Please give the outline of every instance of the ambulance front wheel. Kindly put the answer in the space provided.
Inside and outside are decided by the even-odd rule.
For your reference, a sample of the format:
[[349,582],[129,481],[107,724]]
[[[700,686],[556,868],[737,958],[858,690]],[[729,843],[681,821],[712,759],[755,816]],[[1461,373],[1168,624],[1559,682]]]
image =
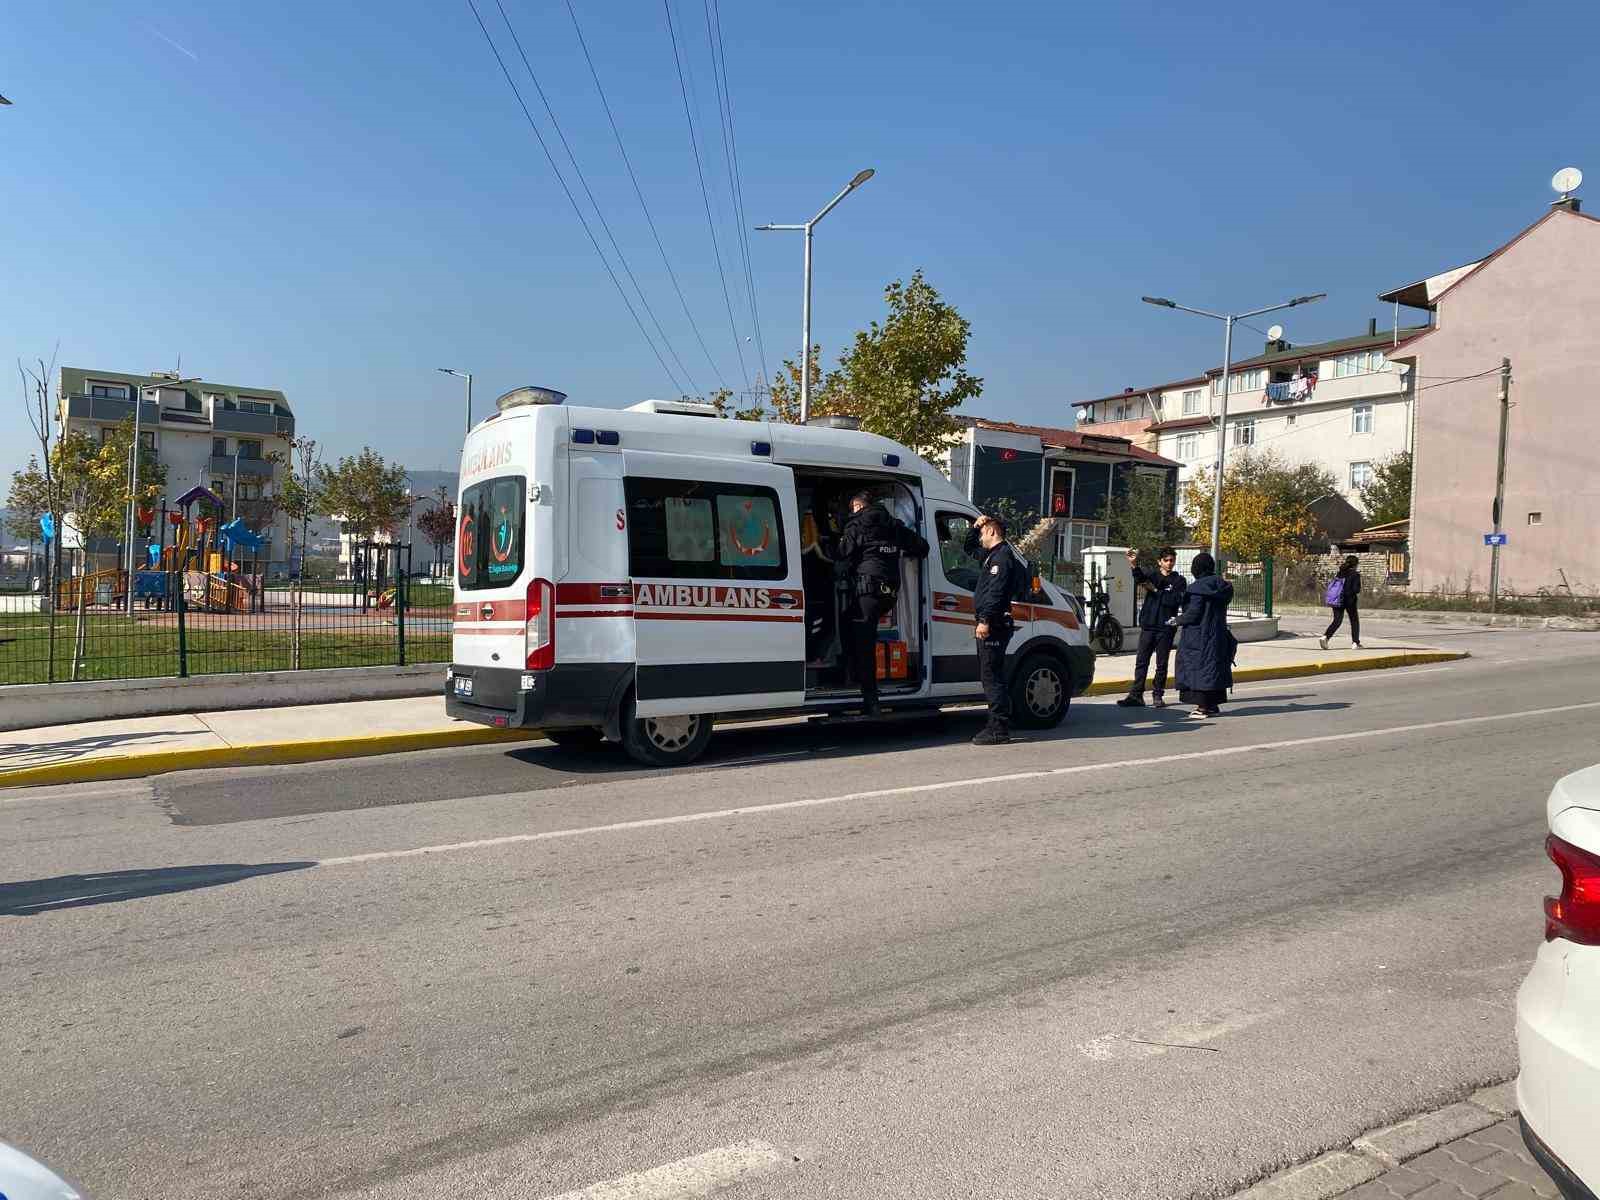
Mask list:
[[710,714],[696,714],[637,718],[631,696],[625,703],[620,722],[621,739],[624,749],[630,757],[644,765],[662,767],[684,765],[697,759],[704,751],[711,737],[712,719]]
[[1011,685],[1013,720],[1019,727],[1037,729],[1054,728],[1067,716],[1071,697],[1071,677],[1063,662],[1052,654],[1032,653],[1025,658],[1014,675]]

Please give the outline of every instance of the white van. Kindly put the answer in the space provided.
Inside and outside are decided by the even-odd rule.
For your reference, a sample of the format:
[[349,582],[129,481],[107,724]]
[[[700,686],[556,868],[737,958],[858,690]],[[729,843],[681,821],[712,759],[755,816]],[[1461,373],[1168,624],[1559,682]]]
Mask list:
[[[931,544],[927,561],[906,558],[898,601],[879,628],[880,696],[885,708],[928,707],[980,698],[972,597],[979,564],[963,549],[976,511],[939,471],[895,442],[850,428],[725,420],[704,404],[651,401],[623,410],[566,406],[562,393],[525,387],[501,396],[495,412],[469,432],[461,461],[452,656],[444,693],[450,716],[502,728],[537,727],[561,745],[617,740],[633,758],[651,765],[687,764],[703,752],[719,714],[846,712],[860,706],[859,688],[847,676],[842,612],[850,601],[828,556],[854,493],[865,488]],[[1045,581],[1013,608],[1018,628],[1007,657],[1018,726],[1053,727],[1093,679],[1094,661],[1077,601]]]

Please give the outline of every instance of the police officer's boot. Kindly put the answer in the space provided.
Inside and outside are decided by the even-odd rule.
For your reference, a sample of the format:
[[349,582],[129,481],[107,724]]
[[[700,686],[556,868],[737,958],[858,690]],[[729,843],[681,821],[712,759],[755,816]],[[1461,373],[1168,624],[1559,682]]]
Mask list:
[[[1132,692],[1116,702],[1117,706],[1124,707],[1144,707],[1144,701],[1140,692]],[[1159,694],[1157,700],[1159,705]]]
[[972,744],[976,746],[994,746],[1008,744],[1011,740],[1009,729],[1004,725],[992,721],[972,739]]

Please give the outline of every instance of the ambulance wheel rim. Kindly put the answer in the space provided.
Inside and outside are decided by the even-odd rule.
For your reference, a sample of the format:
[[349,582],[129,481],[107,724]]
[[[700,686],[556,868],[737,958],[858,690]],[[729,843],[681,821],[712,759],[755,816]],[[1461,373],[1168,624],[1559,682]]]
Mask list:
[[1029,710],[1041,717],[1047,717],[1053,714],[1060,705],[1063,690],[1059,674],[1051,666],[1040,666],[1031,673],[1025,686],[1025,697]]
[[698,732],[700,719],[698,715],[677,716],[650,718],[644,722],[646,736],[657,749],[669,753],[681,752],[693,741]]

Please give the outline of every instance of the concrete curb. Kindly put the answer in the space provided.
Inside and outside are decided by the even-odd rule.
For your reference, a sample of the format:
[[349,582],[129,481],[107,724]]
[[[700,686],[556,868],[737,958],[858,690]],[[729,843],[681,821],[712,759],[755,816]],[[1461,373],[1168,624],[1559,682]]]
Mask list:
[[[131,779],[176,771],[238,766],[282,765],[453,747],[536,740],[544,735],[538,730],[499,730],[475,725],[441,730],[157,751],[139,754],[109,756],[11,769],[0,769],[0,788]],[[1410,651],[1358,660],[1328,660],[1305,664],[1235,671],[1236,683],[1412,666],[1468,658],[1465,652]],[[1123,694],[1129,681],[1105,680],[1091,685],[1086,695]]]
[[1517,1112],[1513,1081],[1476,1090],[1465,1100],[1362,1134],[1345,1149],[1332,1151],[1303,1164],[1282,1171],[1229,1196],[1227,1200],[1332,1200],[1393,1168],[1445,1144],[1487,1128]]
[[0,788],[102,781],[138,778],[175,771],[240,766],[283,765],[451,747],[534,740],[544,736],[538,730],[503,730],[474,726],[466,728],[171,750],[129,755],[108,756],[0,771]]
[[[1542,616],[1511,614],[1496,614],[1456,611],[1374,607],[1363,607],[1360,614],[1368,621],[1386,620],[1469,625],[1502,628],[1539,629],[1563,631],[1600,631],[1600,619],[1559,616]],[[1275,605],[1275,613],[1280,616],[1311,616],[1326,617],[1329,611],[1326,607],[1302,605]]]
[[[1361,659],[1334,659],[1272,667],[1250,668],[1234,671],[1235,684],[1415,666],[1460,660],[1470,657],[1469,652],[1451,651],[1406,651]],[[1084,695],[1092,696],[1125,693],[1131,681],[1104,680],[1091,684]]]

